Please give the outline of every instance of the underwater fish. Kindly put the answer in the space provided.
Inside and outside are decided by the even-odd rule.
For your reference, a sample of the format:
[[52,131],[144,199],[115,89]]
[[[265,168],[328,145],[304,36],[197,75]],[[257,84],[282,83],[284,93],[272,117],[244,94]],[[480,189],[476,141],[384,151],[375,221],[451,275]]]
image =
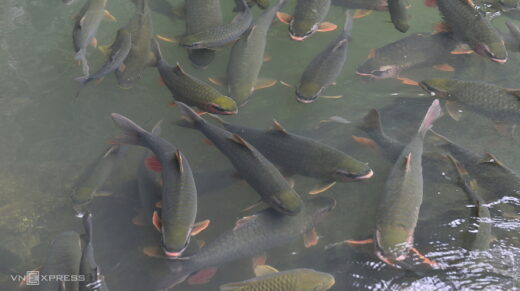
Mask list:
[[459,43],[453,39],[451,33],[445,32],[435,34],[421,33],[411,35],[396,41],[377,49],[372,49],[367,60],[358,66],[356,74],[369,77],[376,79],[397,78],[401,72],[417,66],[424,65],[435,64],[444,56],[448,55],[456,46]]
[[157,61],[156,65],[163,81],[173,95],[174,100],[186,103],[191,106],[195,106],[202,110],[216,114],[236,114],[238,110],[236,102],[230,97],[224,95],[206,83],[185,72],[178,63],[175,67],[170,66],[163,58],[157,41],[154,40],[152,47],[156,56]]
[[331,4],[331,0],[297,0],[297,2],[293,17],[286,13],[280,12],[277,13],[277,18],[284,23],[289,24],[289,35],[293,40],[302,41],[313,34],[318,31],[330,31],[335,30],[337,26],[328,22],[323,22],[329,11]]
[[180,41],[180,45],[187,48],[193,49],[210,48],[219,47],[236,40],[240,38],[244,32],[248,29],[252,22],[253,18],[251,11],[246,2],[246,0],[235,0],[239,11],[240,11],[230,23],[219,26],[212,27],[206,30],[184,35]]
[[408,21],[410,17],[409,16],[407,11],[409,4],[407,0],[388,0],[388,9],[390,13],[392,23],[393,23],[395,28],[399,31],[404,33],[404,32],[408,31],[409,27]]
[[305,69],[296,90],[297,100],[302,103],[311,103],[321,96],[325,90],[335,82],[342,70],[347,58],[347,48],[351,38],[352,22],[353,20],[347,9],[346,18],[343,30],[332,42],[313,59]]
[[318,194],[334,186],[336,182],[346,182],[366,180],[373,176],[373,172],[367,164],[359,161],[348,155],[340,151],[315,140],[288,132],[279,123],[275,121],[272,129],[268,130],[262,130],[236,125],[229,124],[220,120],[225,129],[234,134],[238,134],[254,146],[268,159],[280,168],[282,172],[288,175],[298,174],[303,176],[312,177],[320,180],[320,184],[310,192],[313,194]]
[[231,133],[222,128],[207,122],[194,112],[193,110],[183,103],[177,102],[177,105],[181,111],[183,118],[189,122],[190,126],[200,131],[225,155],[237,170],[240,176],[247,181],[250,186],[261,196],[262,201],[279,212],[289,215],[297,215],[301,210],[303,202],[300,196],[291,186],[274,165],[255,148],[248,142],[239,135]]
[[345,7],[349,9],[355,9],[376,10],[388,10],[388,0],[332,0],[332,5]]
[[151,150],[155,155],[154,161],[157,163],[157,170],[161,172],[162,182],[162,205],[160,217],[156,211],[154,214],[154,225],[162,232],[162,247],[166,256],[171,257],[179,257],[186,249],[190,241],[191,236],[197,234],[208,226],[209,221],[205,221],[200,223],[195,223],[197,211],[197,192],[191,168],[186,157],[174,146],[166,140],[143,129],[135,123],[127,118],[114,112],[111,116],[115,124],[123,131],[124,135],[113,139],[114,143],[130,144],[145,147]]
[[209,243],[193,255],[182,260],[176,260],[169,263],[170,273],[158,283],[160,289],[170,288],[181,283],[192,275],[188,282],[195,283],[202,281],[207,281],[209,277],[213,276],[220,265],[242,258],[256,255],[273,248],[283,246],[295,240],[305,234],[305,245],[311,246],[317,243],[318,237],[315,230],[316,225],[335,207],[335,200],[324,196],[320,196],[307,200],[302,211],[296,216],[283,215],[272,209],[268,209],[251,216],[244,217],[238,220],[233,230],[229,230],[219,235],[214,241]]
[[83,224],[85,232],[84,238],[85,242],[81,258],[79,270],[79,274],[84,276],[84,280],[79,282],[79,290],[82,291],[96,290],[101,291],[108,291],[104,278],[101,274],[98,266],[95,260],[93,242],[93,237],[92,214],[89,212],[83,216]]
[[330,289],[335,283],[334,277],[330,274],[316,271],[312,269],[294,269],[280,272],[271,266],[265,265],[256,266],[254,270],[256,277],[245,281],[224,284],[220,286],[220,291],[270,291],[274,290],[297,291],[325,291]]

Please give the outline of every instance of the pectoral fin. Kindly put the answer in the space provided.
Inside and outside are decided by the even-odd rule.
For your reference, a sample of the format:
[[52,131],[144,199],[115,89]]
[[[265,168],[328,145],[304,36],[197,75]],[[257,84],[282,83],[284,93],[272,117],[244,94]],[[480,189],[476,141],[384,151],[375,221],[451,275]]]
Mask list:
[[293,17],[290,15],[286,13],[278,11],[277,13],[276,11],[276,17],[283,23],[288,24],[292,21]]
[[321,24],[320,22],[319,28],[316,30],[319,32],[324,32],[335,31],[333,30],[337,29],[337,25],[334,24],[329,22],[322,22]]
[[254,256],[252,260],[252,265],[254,271],[258,266],[265,265],[267,260],[267,255],[265,252],[259,255]]
[[157,34],[156,33],[156,38],[162,41],[170,43],[177,44],[179,41],[176,39],[172,37],[168,37],[163,35]]
[[258,277],[271,274],[278,273],[279,271],[273,267],[268,265],[258,265],[254,270],[256,277]]
[[520,99],[520,89],[506,89],[507,92],[512,95],[519,99]]
[[255,84],[254,88],[253,88],[255,91],[261,89],[269,88],[275,86],[277,82],[276,80],[270,79],[258,79]]
[[462,112],[459,107],[458,104],[452,101],[447,101],[445,105],[447,111],[450,117],[456,121],[459,121],[462,115]]
[[194,224],[192,230],[190,234],[191,236],[195,236],[202,232],[203,231],[209,226],[210,222],[210,220],[203,220],[205,221],[198,222]]
[[323,95],[320,97],[327,99],[339,99],[343,97],[343,95],[332,95],[334,96],[327,95]]
[[353,17],[355,19],[357,19],[365,17],[373,13],[373,10],[356,9],[354,14]]
[[328,190],[333,187],[336,183],[335,181],[331,182],[327,182],[318,185],[310,191],[309,192],[310,195],[314,195],[322,193]]
[[233,230],[235,231],[236,230],[249,221],[255,220],[257,216],[255,215],[249,215],[251,216],[246,216],[239,219],[237,221]]
[[225,87],[227,83],[227,81],[225,77],[209,77],[208,79],[211,83],[216,85],[219,86]]
[[108,20],[113,22],[117,22],[116,16],[115,18],[109,11],[105,9],[104,12],[103,16]]
[[318,244],[319,238],[319,237],[314,227],[313,228],[304,234],[304,244],[306,248],[309,248]]

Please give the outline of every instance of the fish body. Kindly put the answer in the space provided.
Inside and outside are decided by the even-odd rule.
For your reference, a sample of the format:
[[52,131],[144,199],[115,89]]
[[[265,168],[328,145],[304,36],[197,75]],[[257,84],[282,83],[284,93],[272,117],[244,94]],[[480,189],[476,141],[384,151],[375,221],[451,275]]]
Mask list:
[[194,225],[197,212],[197,192],[191,168],[186,157],[173,145],[164,139],[145,130],[140,127],[132,121],[125,117],[114,113],[112,118],[117,126],[123,131],[124,135],[115,139],[115,142],[138,145],[149,149],[154,153],[161,166],[162,190],[161,196],[162,198],[161,218],[162,246],[165,254],[170,257],[179,257],[187,247],[190,240],[192,229]]
[[95,160],[88,166],[78,178],[73,186],[71,196],[74,209],[80,217],[86,212],[86,208],[95,196],[106,196],[102,188],[113,172],[115,167],[119,164],[122,158],[128,149],[128,147],[124,146],[115,145],[108,148]]
[[435,100],[429,109],[417,133],[405,147],[399,156],[391,170],[386,182],[381,202],[380,202],[376,226],[375,244],[377,256],[383,261],[391,265],[395,265],[406,258],[413,247],[413,240],[415,228],[417,224],[419,214],[419,210],[423,199],[423,183],[422,166],[423,140],[425,135],[435,120],[441,116],[442,112],[438,100]]
[[79,289],[78,281],[79,281],[79,268],[82,254],[80,237],[76,232],[71,231],[67,232],[63,232],[55,237],[48,252],[47,258],[40,272],[41,276],[58,275],[76,277],[78,280],[72,281],[48,280],[40,280],[40,283],[37,289],[39,291],[78,291]]
[[404,33],[404,32],[408,31],[409,27],[408,21],[409,17],[407,10],[407,8],[409,5],[407,0],[388,0],[388,7],[390,14],[392,23],[393,23],[395,28],[399,31]]
[[240,11],[230,23],[217,26],[197,32],[184,35],[180,41],[180,45],[187,48],[193,49],[210,48],[219,47],[236,40],[240,38],[244,32],[248,29],[252,22],[253,18],[251,11],[244,0],[235,0]]
[[[487,83],[475,81],[465,81],[453,79],[431,79],[420,82],[421,87],[433,96],[438,96],[448,101],[447,106],[454,103],[458,104],[472,111],[479,113],[496,122],[512,123],[516,124],[520,123],[520,89],[508,89]],[[456,112],[451,113],[456,114]]]
[[298,0],[295,8],[294,15],[289,24],[289,31],[290,37],[294,40],[301,41],[315,33],[328,14],[332,0]]
[[326,89],[328,87],[332,85],[340,74],[347,59],[347,49],[351,36],[352,22],[352,18],[348,12],[346,14],[346,19],[343,31],[322,51],[316,56],[306,68],[296,89],[297,100],[302,103],[311,103],[321,96]]
[[129,89],[140,79],[145,68],[155,64],[155,60],[154,55],[151,51],[151,43],[153,36],[153,27],[150,9],[148,5],[148,0],[135,0],[136,12],[125,28],[131,35],[131,48],[127,56],[124,61],[124,70],[116,70],[116,76],[121,87],[125,89]]
[[259,194],[264,202],[278,211],[288,215],[297,215],[301,210],[303,203],[299,195],[289,184],[276,167],[255,148],[243,139],[239,135],[235,135],[220,127],[207,122],[196,114],[193,110],[184,104],[177,102],[179,107],[184,118],[190,122],[194,128],[202,132],[229,160],[237,170],[240,176],[247,181],[250,186]]
[[332,5],[345,7],[349,9],[354,9],[375,10],[388,10],[388,0],[332,0]]
[[507,61],[507,53],[504,42],[497,31],[488,19],[484,17],[473,7],[463,0],[438,0],[437,4],[446,24],[458,39],[466,43],[478,54],[488,58],[495,62],[504,63]]
[[99,268],[95,260],[94,254],[92,226],[92,217],[91,213],[86,213],[83,217],[83,223],[85,231],[85,243],[82,254],[80,263],[79,272],[80,275],[84,276],[84,280],[79,282],[79,290],[82,291],[96,290],[103,291],[108,291],[104,278],[100,273]]
[[239,104],[244,104],[253,92],[257,83],[259,74],[264,61],[264,55],[267,39],[267,34],[277,11],[284,5],[285,0],[279,0],[276,5],[272,6],[260,15],[252,24],[248,31],[234,44],[230,54],[227,70],[227,74],[226,81],[229,95]]
[[279,272],[275,269],[271,267],[262,265],[255,268],[256,278],[251,279],[244,281],[225,284],[220,287],[219,291],[270,291],[274,290],[295,291],[322,291],[329,290],[335,283],[334,277],[330,274],[316,271],[312,269],[296,269]]
[[396,78],[401,72],[420,65],[425,65],[436,62],[455,48],[458,42],[453,39],[451,33],[442,32],[436,34],[420,33],[411,35],[391,43],[385,46],[372,51],[368,59],[357,68],[356,74],[377,79]]
[[[186,34],[188,35],[205,31],[223,25],[223,18],[220,4],[220,0],[185,0],[186,20]],[[216,54],[215,50],[207,49],[188,49],[188,55],[193,65],[197,68],[206,68],[213,60]]]
[[218,266],[244,257],[253,256],[276,247],[282,246],[295,240],[305,233],[313,229],[325,215],[335,207],[335,200],[324,196],[319,196],[306,201],[303,209],[297,216],[289,216],[280,214],[272,209],[268,209],[254,215],[240,219],[234,229],[223,232],[220,236],[193,255],[184,260],[180,260],[170,263],[171,273],[159,283],[161,288],[172,287],[182,282],[190,275],[202,269]]
[[216,114],[236,114],[238,110],[236,102],[231,98],[224,95],[206,83],[185,72],[178,63],[175,67],[170,66],[163,58],[159,48],[158,43],[154,40],[153,45],[157,61],[156,65],[163,81],[173,95],[174,100],[186,103],[191,106],[195,106],[202,110]]
[[86,51],[88,46],[95,37],[95,35],[103,18],[107,1],[108,0],[87,0],[75,18],[75,23],[73,29],[73,44],[75,52],[76,52],[75,59],[82,62],[83,66],[83,71],[85,75],[88,75],[88,66],[86,56]]

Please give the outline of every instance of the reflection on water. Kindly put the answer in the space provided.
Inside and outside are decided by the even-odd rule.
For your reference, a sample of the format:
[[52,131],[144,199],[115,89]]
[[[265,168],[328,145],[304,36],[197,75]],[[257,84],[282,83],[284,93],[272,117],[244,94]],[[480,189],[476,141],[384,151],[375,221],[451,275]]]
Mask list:
[[[429,159],[432,165],[424,164],[424,196],[414,237],[414,248],[441,267],[433,270],[417,259],[405,268],[390,267],[376,257],[374,245],[355,246],[337,242],[374,238],[378,205],[393,161],[385,151],[389,146],[356,143],[351,136],[369,137],[358,125],[371,108],[377,108],[386,134],[402,145],[409,142],[433,100],[420,87],[405,85],[397,79],[374,80],[356,75],[356,70],[373,48],[380,48],[411,34],[429,32],[441,19],[437,10],[425,7],[421,1],[414,1],[410,10],[410,29],[405,35],[395,30],[386,11],[378,11],[354,21],[347,61],[341,74],[323,95],[344,95],[338,99],[321,98],[311,104],[297,103],[293,89],[280,85],[256,91],[237,115],[224,117],[226,122],[267,130],[275,118],[290,132],[311,138],[338,149],[370,165],[375,174],[370,180],[353,183],[339,183],[321,195],[336,199],[336,208],[316,225],[320,243],[308,249],[300,238],[267,251],[267,263],[279,270],[310,268],[332,274],[337,282],[330,290],[520,290],[520,189],[509,189],[512,193],[501,193],[511,185],[482,185],[485,197],[492,197],[482,205],[470,200],[458,182],[459,177],[449,160]],[[0,122],[0,186],[0,290],[13,290],[17,284],[8,274],[22,274],[44,264],[54,237],[65,230],[83,233],[82,221],[75,217],[69,194],[76,180],[84,170],[106,147],[106,141],[118,133],[110,119],[110,113],[116,112],[128,117],[146,129],[163,119],[161,136],[176,145],[189,160],[199,189],[198,220],[211,219],[210,227],[192,240],[186,254],[196,254],[200,245],[209,246],[218,236],[234,227],[237,219],[254,213],[240,211],[259,201],[256,192],[237,176],[228,160],[199,133],[176,125],[180,117],[178,109],[167,105],[172,101],[170,90],[160,84],[158,72],[146,66],[142,78],[129,90],[120,89],[114,74],[107,75],[102,82],[93,82],[84,88],[79,98],[74,97],[79,85],[74,79],[81,75],[81,67],[75,64],[72,46],[72,24],[84,0],[65,5],[60,1],[23,1],[5,0],[0,3]],[[153,290],[170,269],[163,260],[144,256],[143,248],[158,245],[162,236],[152,227],[131,224],[141,207],[136,174],[143,150],[131,148],[103,187],[113,195],[94,198],[90,206],[94,220],[94,244],[96,260],[111,290]],[[460,108],[463,114],[458,122],[446,116],[435,123],[434,130],[479,156],[489,151],[513,171],[520,171],[518,130],[500,133],[489,119],[471,109]],[[297,84],[306,66],[340,31],[318,32],[302,42],[289,40],[287,26],[276,20],[268,33],[265,62],[258,77]],[[444,60],[456,71],[434,70],[431,63],[402,71],[398,76],[417,81],[435,78],[455,78],[488,82],[506,88],[518,87],[518,49],[509,41],[508,63],[498,64],[474,54],[450,55]],[[202,80],[224,75],[231,45],[217,50],[215,59],[206,70],[197,70],[191,66],[186,50],[173,43],[160,42],[164,58],[171,64],[179,62],[187,72]],[[185,29],[179,1],[154,0],[151,6],[154,34],[178,38]],[[250,255],[221,266],[216,276],[206,285],[180,285],[173,290],[217,290],[219,285],[253,278]],[[96,36],[100,45],[110,44],[119,28],[125,25],[134,14],[134,3],[124,0],[108,0],[107,9],[117,18],[117,22],[103,21]],[[304,194],[326,181],[295,175],[295,191]],[[90,47],[87,55],[91,69],[102,67],[106,56]],[[342,7],[332,6],[326,20],[342,27],[345,15]],[[231,22],[233,1],[221,1],[224,21]],[[493,25],[506,35],[505,16],[493,19]],[[490,217],[474,217],[476,207],[489,207]],[[475,242],[483,235],[490,246],[476,250]],[[296,1],[289,1],[282,11],[292,14]],[[425,152],[440,152],[427,138]],[[252,13],[257,17],[262,11],[255,7]],[[481,231],[490,225],[491,232]]]

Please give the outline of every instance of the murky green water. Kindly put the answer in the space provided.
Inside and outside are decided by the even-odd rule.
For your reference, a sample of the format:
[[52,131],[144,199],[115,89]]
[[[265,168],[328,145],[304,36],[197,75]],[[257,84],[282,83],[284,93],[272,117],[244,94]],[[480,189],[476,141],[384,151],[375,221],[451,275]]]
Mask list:
[[[162,136],[183,150],[195,172],[232,170],[230,163],[215,148],[204,143],[200,133],[174,125],[180,117],[178,109],[168,106],[172,99],[168,89],[160,84],[158,71],[148,68],[142,79],[130,90],[120,89],[113,73],[98,84],[89,84],[78,99],[74,97],[79,84],[73,79],[81,75],[81,68],[75,64],[71,37],[73,18],[83,1],[68,6],[57,0],[42,1],[30,0],[22,1],[4,0],[0,4],[0,137],[0,290],[14,290],[17,283],[10,279],[9,274],[22,274],[39,266],[44,262],[49,245],[55,235],[66,230],[82,232],[81,221],[73,216],[69,195],[71,185],[87,164],[97,157],[106,146],[106,141],[117,133],[109,114],[115,112],[125,115],[148,129],[160,119],[164,120]],[[419,87],[407,86],[395,80],[368,81],[355,75],[356,68],[371,50],[406,36],[393,29],[387,12],[376,12],[355,22],[346,65],[336,85],[327,90],[326,95],[345,95],[340,99],[322,99],[307,105],[296,102],[293,90],[281,85],[255,92],[248,104],[235,116],[226,118],[229,122],[259,128],[269,128],[274,117],[290,131],[320,140],[369,163],[375,173],[375,177],[365,182],[339,184],[324,194],[337,200],[337,207],[317,228],[321,239],[317,246],[305,249],[301,240],[267,253],[267,263],[281,270],[303,267],[329,272],[335,276],[336,284],[331,290],[390,290],[409,289],[435,290],[466,289],[511,290],[520,288],[520,220],[498,216],[492,220],[495,239],[489,251],[465,253],[460,242],[467,235],[468,203],[463,191],[452,184],[425,181],[424,201],[415,235],[415,245],[423,254],[451,268],[441,271],[412,274],[387,266],[372,255],[346,246],[326,247],[336,242],[348,239],[365,239],[373,236],[378,202],[391,164],[382,154],[355,143],[350,136],[363,134],[353,125],[372,108],[382,108],[395,102],[396,98],[423,96],[424,100],[399,99],[397,105],[382,110],[383,122],[391,134],[404,141],[417,127],[430,101]],[[142,255],[142,248],[159,243],[159,234],[153,229],[132,225],[131,220],[139,207],[135,173],[142,150],[134,147],[107,186],[114,190],[114,196],[96,199],[91,206],[94,216],[96,258],[111,290],[153,290],[156,280],[167,271],[162,261]],[[277,21],[269,32],[267,52],[273,59],[263,65],[261,76],[296,84],[307,63],[339,32],[318,33],[302,43],[288,39],[287,26]],[[491,151],[514,170],[520,170],[518,141],[498,134],[489,120],[466,111],[463,119],[457,123],[446,116],[434,125],[437,131],[478,152]],[[209,243],[222,231],[232,228],[237,218],[246,215],[239,211],[257,201],[257,195],[246,183],[227,176],[230,182],[200,194],[198,217],[212,220],[211,227],[196,238]],[[517,87],[519,56],[513,53],[506,65],[497,65],[477,56],[463,56],[455,73],[438,72],[427,67],[406,72],[402,75],[417,80],[440,76],[448,76],[492,82],[505,87]],[[205,72],[192,69],[185,50],[172,44],[160,43],[165,57],[171,65],[178,61],[190,73],[202,79],[224,74],[230,46],[218,51],[216,59]],[[173,290],[217,290],[220,284],[253,278],[250,257],[223,266],[209,284],[200,286],[180,285]],[[99,44],[110,44],[119,26],[123,26],[134,13],[134,5],[128,0],[108,0],[107,8],[119,19],[117,23],[104,21],[97,34]],[[437,10],[424,7],[421,1],[411,1],[411,29],[407,34],[430,31],[440,19]],[[154,32],[176,37],[184,32],[184,22],[153,12]],[[306,194],[317,182],[312,179],[296,176],[296,190]],[[327,20],[340,25],[344,22],[344,9],[332,6]],[[98,51],[89,48],[89,62],[93,70],[104,63],[104,56]],[[354,123],[319,125],[320,120],[338,115]],[[227,22],[232,18],[231,0],[221,1]],[[503,17],[493,22],[504,31]],[[295,1],[291,1],[283,10],[291,13]],[[196,181],[200,188],[215,181]],[[508,203],[519,208],[518,198]]]

